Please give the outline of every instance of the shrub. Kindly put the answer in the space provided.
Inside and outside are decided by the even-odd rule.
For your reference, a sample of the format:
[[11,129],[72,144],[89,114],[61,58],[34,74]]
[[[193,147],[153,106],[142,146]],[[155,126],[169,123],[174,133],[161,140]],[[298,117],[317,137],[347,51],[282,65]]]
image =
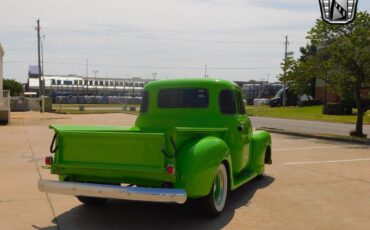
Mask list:
[[342,115],[346,114],[346,106],[342,104],[338,103],[328,103],[323,106],[323,114],[330,115]]
[[303,101],[299,102],[298,106],[304,107],[305,106],[310,106],[319,105],[321,104],[320,100],[311,100],[307,101]]

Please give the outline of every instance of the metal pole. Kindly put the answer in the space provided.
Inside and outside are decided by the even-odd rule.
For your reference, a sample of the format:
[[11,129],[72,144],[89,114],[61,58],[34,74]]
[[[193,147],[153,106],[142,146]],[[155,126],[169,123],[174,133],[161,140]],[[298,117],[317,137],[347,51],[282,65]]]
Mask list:
[[38,67],[39,83],[39,97],[41,97],[43,93],[42,91],[41,74],[41,58],[40,41],[40,19],[38,19],[37,22],[37,29],[36,27],[37,33],[37,39],[38,55]]
[[154,80],[156,80],[157,73],[152,73],[153,79]]
[[[44,59],[43,48],[43,44],[40,40],[41,56],[41,83],[42,95],[45,95],[46,94],[45,89],[45,84],[44,69]],[[42,37],[45,38],[45,36]]]
[[97,89],[97,85],[96,76],[99,71],[97,70],[93,70],[94,75],[95,79],[94,81],[95,87],[94,95],[96,98]]
[[106,103],[107,101],[107,93],[109,85],[108,77],[106,73],[106,80],[104,82],[103,86],[105,98],[104,99]]
[[77,103],[80,103],[79,93],[78,92],[78,84],[80,83],[80,79],[79,81],[77,77],[77,92],[76,90],[77,96]]
[[[285,38],[285,47],[284,60],[284,64],[287,60],[288,54],[288,43],[289,45],[288,39],[288,35],[286,35]],[[283,86],[283,100],[282,105],[285,106],[286,106],[286,92],[285,88],[286,88],[285,80],[284,79]],[[284,78],[286,74],[286,72],[285,67],[284,69]]]
[[86,59],[86,78],[87,82],[86,89],[87,93],[85,93],[85,95],[89,95],[89,87],[88,89],[89,84],[88,71],[88,59]]

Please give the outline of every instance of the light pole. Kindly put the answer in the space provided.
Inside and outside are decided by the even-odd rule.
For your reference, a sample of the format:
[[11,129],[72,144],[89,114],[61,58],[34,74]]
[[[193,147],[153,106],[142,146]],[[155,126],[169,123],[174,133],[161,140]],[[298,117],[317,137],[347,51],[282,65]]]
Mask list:
[[205,71],[204,78],[208,78],[208,67],[209,66],[205,65]]
[[[89,86],[88,88],[89,84],[88,69],[88,59],[86,59],[86,79],[87,83],[86,86],[86,90],[87,94],[86,92],[85,95],[89,95]],[[85,86],[84,89],[85,91]]]
[[95,88],[94,95],[96,98],[97,85],[96,76],[99,71],[97,70],[93,70],[94,76],[94,80]]
[[152,75],[153,76],[153,80],[156,80],[157,73],[155,72],[153,72]]

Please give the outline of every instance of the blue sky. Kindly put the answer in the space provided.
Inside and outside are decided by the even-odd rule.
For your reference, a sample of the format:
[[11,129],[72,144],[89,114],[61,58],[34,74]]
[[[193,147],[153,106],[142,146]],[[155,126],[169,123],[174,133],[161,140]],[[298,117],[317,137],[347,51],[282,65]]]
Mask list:
[[[4,76],[26,82],[28,65],[37,63],[36,36],[35,28],[37,17],[41,20],[44,48],[45,74],[74,74],[85,75],[85,60],[89,58],[89,77],[93,70],[99,70],[98,77],[151,77],[154,72],[160,78],[202,77],[204,73],[204,66],[208,65],[208,74],[212,77],[234,80],[267,79],[273,81],[279,72],[284,49],[284,35],[288,34],[290,42],[289,49],[299,55],[299,47],[305,45],[306,32],[314,25],[315,19],[320,17],[318,0],[177,0],[135,1],[113,0],[24,0],[0,1],[0,40],[5,50]],[[359,0],[359,10],[370,10],[370,0]]]

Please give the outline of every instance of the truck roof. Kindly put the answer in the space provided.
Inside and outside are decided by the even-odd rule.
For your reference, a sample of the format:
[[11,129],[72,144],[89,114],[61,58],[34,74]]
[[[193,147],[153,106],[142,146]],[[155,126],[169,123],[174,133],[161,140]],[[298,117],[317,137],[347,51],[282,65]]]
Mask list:
[[224,88],[229,89],[233,89],[238,86],[237,85],[236,83],[226,80],[220,79],[214,79],[194,78],[188,79],[179,79],[165,80],[161,80],[153,81],[145,85],[144,89],[147,90],[154,90],[162,88],[166,88],[187,87],[198,87],[209,88],[213,86],[221,87]]

